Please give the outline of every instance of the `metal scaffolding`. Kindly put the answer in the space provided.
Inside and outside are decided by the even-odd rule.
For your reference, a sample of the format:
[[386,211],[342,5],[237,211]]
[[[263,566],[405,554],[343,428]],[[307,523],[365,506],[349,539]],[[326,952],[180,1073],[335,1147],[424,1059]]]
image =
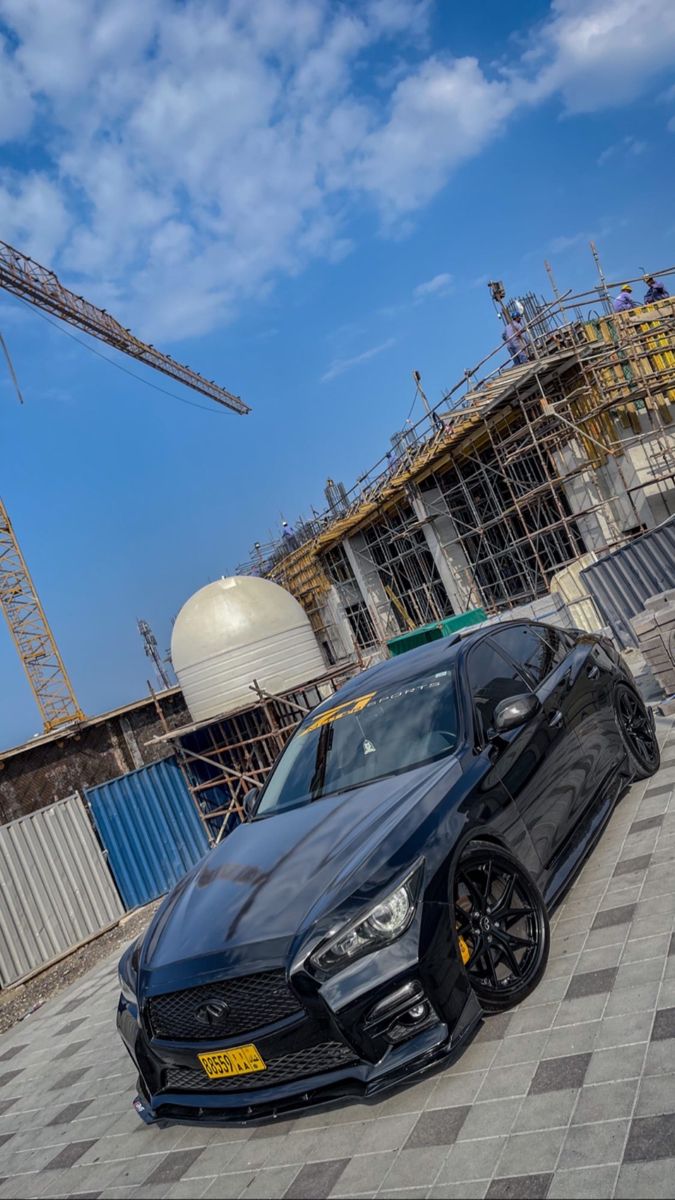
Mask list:
[[[293,547],[267,547],[260,569],[292,591],[306,608],[316,628],[325,617],[325,596],[332,583],[336,587],[359,645],[374,635],[381,644],[391,634],[392,622],[403,630],[451,613],[453,604],[429,544],[435,541],[456,584],[455,596],[466,608],[481,603],[490,611],[535,599],[547,591],[555,574],[589,550],[600,552],[623,543],[644,530],[654,511],[663,519],[675,510],[675,443],[673,417],[675,398],[675,300],[667,299],[618,314],[608,313],[603,286],[574,296],[557,296],[555,306],[529,305],[531,343],[530,360],[517,366],[504,361],[504,347],[497,348],[456,384],[433,411],[394,442],[394,447],[343,496],[339,512],[333,509],[307,523]],[[359,586],[344,549],[348,541],[365,574],[380,580],[367,596]],[[479,380],[479,373],[493,360],[498,365]],[[369,613],[372,635],[362,613]],[[657,275],[673,275],[673,267]]]
[[430,551],[420,521],[409,504],[404,503],[392,507],[382,514],[381,518],[364,530],[365,545],[391,605],[400,631],[405,632],[452,614],[453,610]]
[[352,566],[348,559],[343,546],[337,545],[323,554],[323,564],[327,577],[335,588],[346,616],[357,651],[367,651],[378,646],[382,640],[366,602],[363,597]]

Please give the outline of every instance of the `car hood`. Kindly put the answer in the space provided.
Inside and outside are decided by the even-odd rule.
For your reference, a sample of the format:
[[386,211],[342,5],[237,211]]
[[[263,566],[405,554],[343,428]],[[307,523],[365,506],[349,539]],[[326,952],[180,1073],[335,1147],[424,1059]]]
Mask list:
[[179,987],[181,975],[193,983],[223,974],[224,955],[228,973],[237,974],[243,963],[247,972],[283,962],[297,935],[354,893],[378,866],[384,866],[392,850],[392,840],[397,847],[417,828],[421,814],[413,811],[431,795],[446,794],[462,773],[454,756],[434,763],[238,827],[185,877],[169,896],[157,914],[145,938],[141,962],[145,994],[170,986]]

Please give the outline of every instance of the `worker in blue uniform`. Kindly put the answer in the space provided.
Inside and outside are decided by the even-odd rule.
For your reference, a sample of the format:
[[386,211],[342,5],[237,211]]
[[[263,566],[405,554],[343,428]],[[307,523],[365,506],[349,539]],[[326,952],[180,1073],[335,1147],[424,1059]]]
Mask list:
[[632,294],[632,288],[630,284],[623,284],[619,293],[615,298],[613,302],[613,308],[616,313],[627,311],[637,306]]
[[669,297],[669,292],[662,283],[657,280],[653,276],[649,275],[645,277],[645,282],[647,286],[647,290],[644,297],[644,304],[650,304]]
[[530,356],[529,352],[530,340],[529,334],[522,324],[522,317],[515,309],[509,314],[510,320],[503,332],[502,337],[511,355],[514,365],[521,365],[528,362]]

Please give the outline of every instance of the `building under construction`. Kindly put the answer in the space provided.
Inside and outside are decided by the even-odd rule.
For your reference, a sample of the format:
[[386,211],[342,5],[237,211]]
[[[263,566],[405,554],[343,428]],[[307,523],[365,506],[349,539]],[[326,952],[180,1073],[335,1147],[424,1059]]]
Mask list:
[[675,513],[675,302],[672,298],[615,315],[605,286],[588,293],[558,298],[551,306],[530,296],[521,303],[529,333],[529,358],[518,367],[505,362],[504,344],[461,380],[419,424],[392,439],[391,451],[349,491],[329,480],[326,513],[298,525],[272,546],[257,547],[251,562],[239,570],[263,574],[288,588],[303,603],[329,662],[380,648],[394,635],[480,604],[490,613],[534,600],[549,591],[560,572],[630,540]]
[[[274,655],[268,655],[272,609],[261,616],[256,632],[246,634],[246,665],[239,660],[243,649],[210,617],[197,628],[195,658],[201,672],[205,660],[236,674],[243,691],[231,705],[219,681],[205,713],[185,709],[177,689],[166,690],[162,659],[144,621],[139,624],[164,691],[133,711],[143,745],[130,737],[129,714],[113,721],[107,741],[133,752],[128,764],[106,759],[105,780],[126,771],[173,754],[184,778],[186,802],[196,807],[209,842],[218,842],[244,817],[246,792],[262,783],[298,721],[397,634],[479,606],[492,615],[561,591],[565,611],[574,623],[594,628],[602,622],[579,574],[597,557],[621,547],[675,514],[675,301],[670,299],[613,315],[603,290],[544,303],[528,296],[521,301],[529,332],[528,361],[512,366],[503,344],[457,384],[417,425],[395,435],[388,453],[351,489],[329,480],[326,512],[286,528],[276,543],[258,547],[239,574],[262,576],[282,585],[300,601],[324,653],[316,657],[301,678],[270,686],[261,674],[295,653],[277,632]],[[77,779],[85,724],[78,723],[45,737],[49,759],[39,770],[39,806],[77,787],[97,785],[86,762]],[[7,781],[0,779],[0,794],[11,816],[36,808],[35,796],[15,794],[15,776],[30,747],[5,754]],[[219,606],[238,581],[231,579],[210,584],[183,606],[216,589]],[[547,614],[550,597],[536,605],[539,618]],[[249,660],[253,642],[261,649],[255,666]],[[203,628],[216,643],[204,650]]]

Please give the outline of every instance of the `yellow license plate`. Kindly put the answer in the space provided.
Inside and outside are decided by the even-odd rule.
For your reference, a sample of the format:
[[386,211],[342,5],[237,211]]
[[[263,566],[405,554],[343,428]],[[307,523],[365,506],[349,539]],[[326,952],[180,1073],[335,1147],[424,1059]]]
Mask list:
[[266,1065],[254,1044],[248,1044],[226,1050],[198,1054],[201,1065],[210,1079],[224,1078],[266,1070]]

